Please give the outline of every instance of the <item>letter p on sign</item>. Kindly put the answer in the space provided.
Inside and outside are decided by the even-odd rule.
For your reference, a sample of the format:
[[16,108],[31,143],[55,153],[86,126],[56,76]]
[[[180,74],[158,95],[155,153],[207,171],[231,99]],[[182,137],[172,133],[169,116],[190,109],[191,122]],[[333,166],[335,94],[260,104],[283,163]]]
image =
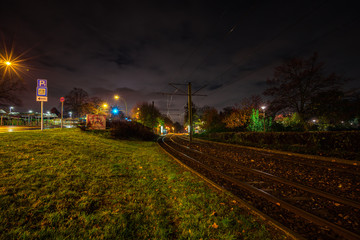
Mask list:
[[47,80],[45,79],[37,79],[38,87],[47,87]]

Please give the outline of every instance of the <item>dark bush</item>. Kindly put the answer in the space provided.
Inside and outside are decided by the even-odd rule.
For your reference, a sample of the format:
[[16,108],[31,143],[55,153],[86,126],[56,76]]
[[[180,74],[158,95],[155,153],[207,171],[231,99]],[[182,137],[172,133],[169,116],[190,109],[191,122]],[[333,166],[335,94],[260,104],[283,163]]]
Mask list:
[[112,121],[110,127],[110,133],[113,138],[120,139],[142,140],[145,141],[153,141],[157,139],[157,135],[152,132],[151,129],[141,124],[136,122],[120,121]]
[[82,122],[78,124],[77,127],[78,129],[79,127],[82,131],[86,131],[87,130],[86,126],[86,122]]
[[249,146],[268,148],[311,154],[330,156],[351,159],[360,159],[360,150],[359,146],[360,138],[360,131],[349,131],[333,132],[328,131],[324,132],[248,132],[226,133],[210,133],[207,139]]

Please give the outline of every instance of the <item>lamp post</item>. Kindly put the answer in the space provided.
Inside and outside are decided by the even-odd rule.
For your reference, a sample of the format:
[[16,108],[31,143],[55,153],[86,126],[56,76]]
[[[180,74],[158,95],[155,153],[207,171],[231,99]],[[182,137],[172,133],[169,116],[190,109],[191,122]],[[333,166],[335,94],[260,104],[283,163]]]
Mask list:
[[266,106],[261,106],[261,108],[263,111],[263,117],[264,129],[264,133],[266,131],[265,120],[265,112]]
[[11,116],[11,110],[15,107],[10,106],[9,109],[10,109],[9,112],[9,117],[12,125],[12,120],[10,114]]
[[72,117],[72,112],[69,112],[69,115],[71,119]]
[[107,113],[108,104],[107,103],[103,103],[101,110],[102,112],[103,110],[106,116]]
[[29,117],[28,118],[29,126],[31,126],[31,121],[32,123],[31,119],[32,121],[31,116],[33,112],[34,111],[30,110],[28,112],[29,114],[28,115]]
[[103,103],[100,108],[100,112],[98,113],[103,114],[107,117],[111,116],[110,115],[110,112],[109,114],[108,109],[109,105],[107,103]]
[[114,95],[114,99],[117,100],[122,99],[125,105],[125,116],[127,116],[127,104],[124,98],[118,95]]

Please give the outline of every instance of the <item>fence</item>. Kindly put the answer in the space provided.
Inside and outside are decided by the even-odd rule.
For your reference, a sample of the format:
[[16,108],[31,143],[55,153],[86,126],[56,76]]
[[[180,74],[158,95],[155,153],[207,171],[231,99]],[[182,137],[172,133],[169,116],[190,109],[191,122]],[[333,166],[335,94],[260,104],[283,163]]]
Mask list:
[[[41,124],[41,117],[39,116],[24,116],[20,117],[16,116],[15,117],[11,116],[0,116],[0,126],[20,126],[39,127]],[[61,119],[59,118],[44,117],[43,119],[45,128],[46,127],[53,127],[60,126],[61,124]],[[75,126],[79,123],[77,119],[63,119],[63,125],[70,126],[70,127]]]

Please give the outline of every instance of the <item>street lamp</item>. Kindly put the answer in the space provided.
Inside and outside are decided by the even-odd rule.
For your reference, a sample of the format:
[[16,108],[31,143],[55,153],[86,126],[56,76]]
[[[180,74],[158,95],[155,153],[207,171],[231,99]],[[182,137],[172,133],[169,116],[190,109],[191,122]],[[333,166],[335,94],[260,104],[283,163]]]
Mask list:
[[31,116],[33,112],[34,111],[30,110],[28,111],[29,115],[28,113],[28,118],[29,126],[31,126],[32,121],[32,117]]
[[10,111],[9,113],[11,113],[11,110],[15,108],[11,106],[9,107]]
[[114,99],[117,100],[122,99],[125,105],[125,117],[127,114],[127,104],[124,98],[118,95],[114,95]]
[[265,122],[265,112],[266,106],[261,106],[262,111],[263,109],[263,114],[264,128],[264,133],[266,131]]
[[72,117],[72,112],[69,112],[69,115],[71,119]]

